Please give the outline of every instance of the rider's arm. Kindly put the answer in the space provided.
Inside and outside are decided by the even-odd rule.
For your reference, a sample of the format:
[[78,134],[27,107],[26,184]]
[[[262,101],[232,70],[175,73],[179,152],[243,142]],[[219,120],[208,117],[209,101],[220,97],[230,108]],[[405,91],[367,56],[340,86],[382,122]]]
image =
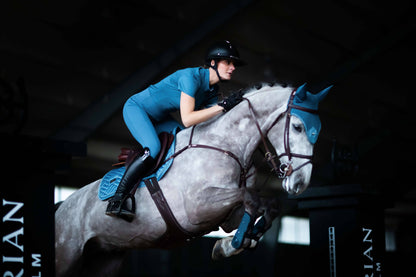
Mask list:
[[189,127],[194,125],[205,121],[223,112],[223,107],[216,105],[212,106],[212,107],[196,111],[195,110],[195,98],[181,91],[180,108],[180,113],[182,122],[185,127]]

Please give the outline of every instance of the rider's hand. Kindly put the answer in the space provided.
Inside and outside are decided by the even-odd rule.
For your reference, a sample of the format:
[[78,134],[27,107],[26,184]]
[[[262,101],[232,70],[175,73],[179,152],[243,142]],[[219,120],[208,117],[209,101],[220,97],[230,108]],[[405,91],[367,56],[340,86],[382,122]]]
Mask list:
[[219,102],[218,105],[223,107],[224,108],[224,112],[226,112],[228,111],[240,103],[243,99],[243,94],[241,90],[231,95],[225,99]]

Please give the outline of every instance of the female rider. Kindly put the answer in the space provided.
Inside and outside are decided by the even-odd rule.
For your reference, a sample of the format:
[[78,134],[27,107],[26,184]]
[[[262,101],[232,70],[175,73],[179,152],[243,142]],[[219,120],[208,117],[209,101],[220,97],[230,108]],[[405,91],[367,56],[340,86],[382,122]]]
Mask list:
[[[176,127],[188,127],[205,121],[221,113],[229,110],[241,101],[240,97],[231,97],[217,103],[218,82],[230,80],[236,67],[244,64],[240,58],[238,51],[229,41],[222,41],[213,44],[208,50],[205,59],[205,64],[208,68],[197,67],[179,70],[154,85],[150,86],[145,90],[130,97],[125,104],[123,110],[124,121],[133,136],[145,149],[144,154],[136,158],[127,168],[122,178],[115,194],[109,201],[106,212],[107,215],[120,217],[130,222],[134,217],[134,211],[128,208],[125,202],[134,186],[139,180],[148,175],[155,165],[155,160],[160,151],[160,143],[158,134],[164,131],[170,132]],[[170,112],[179,111],[183,126],[171,117]]]

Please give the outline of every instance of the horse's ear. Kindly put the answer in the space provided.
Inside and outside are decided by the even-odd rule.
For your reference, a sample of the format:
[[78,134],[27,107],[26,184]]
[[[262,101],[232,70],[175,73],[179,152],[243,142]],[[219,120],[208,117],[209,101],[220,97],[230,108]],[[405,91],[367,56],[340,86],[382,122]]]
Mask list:
[[307,89],[306,87],[307,83],[305,83],[299,87],[298,88],[296,91],[295,97],[298,98],[299,101],[302,102],[306,99],[307,95],[306,92],[307,94]]
[[324,89],[318,93],[317,94],[318,102],[319,102],[324,99],[330,90],[333,86],[333,85],[330,86]]

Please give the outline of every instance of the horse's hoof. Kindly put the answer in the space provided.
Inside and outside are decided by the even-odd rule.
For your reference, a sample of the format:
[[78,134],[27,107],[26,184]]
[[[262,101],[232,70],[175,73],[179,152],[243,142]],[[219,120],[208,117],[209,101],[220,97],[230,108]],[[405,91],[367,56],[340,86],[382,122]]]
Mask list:
[[245,248],[252,251],[254,251],[256,248],[257,250],[258,245],[258,241],[257,241],[253,239],[251,239],[250,242],[249,246]]
[[221,247],[221,240],[217,240],[217,241],[214,246],[212,250],[212,252],[211,256],[212,260],[217,261],[223,259],[225,257]]

